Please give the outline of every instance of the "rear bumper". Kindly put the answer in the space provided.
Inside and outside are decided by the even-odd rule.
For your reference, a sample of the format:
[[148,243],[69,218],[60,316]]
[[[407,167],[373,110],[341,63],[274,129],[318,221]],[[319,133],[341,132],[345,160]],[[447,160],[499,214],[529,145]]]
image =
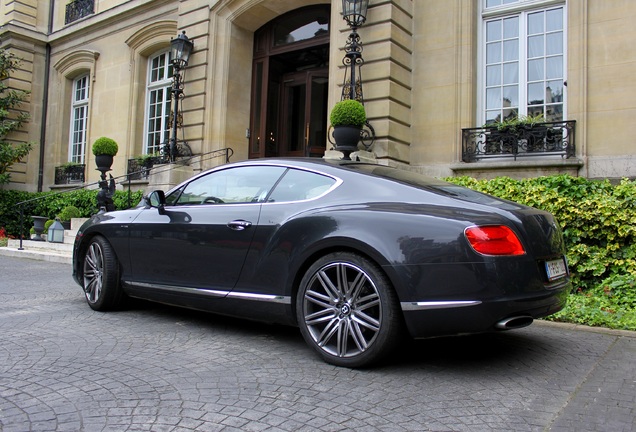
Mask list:
[[487,332],[496,330],[496,324],[506,318],[521,316],[539,318],[554,314],[565,307],[572,283],[568,281],[557,288],[521,297],[499,299],[483,301],[478,300],[446,301],[405,302],[401,304],[407,328],[412,337],[417,338]]

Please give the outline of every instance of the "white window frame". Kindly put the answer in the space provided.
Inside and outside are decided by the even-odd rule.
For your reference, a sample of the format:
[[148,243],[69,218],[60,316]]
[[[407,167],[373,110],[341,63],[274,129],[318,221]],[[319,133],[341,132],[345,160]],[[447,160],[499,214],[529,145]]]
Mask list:
[[[169,61],[170,51],[163,51],[153,55],[148,58],[148,67],[145,103],[144,128],[144,154],[155,154],[161,152],[163,145],[167,144],[170,132],[170,124],[169,120],[171,109],[171,100],[172,68]],[[154,95],[161,95],[161,99],[160,105],[153,101]],[[159,123],[159,128],[151,128],[151,122],[154,121]],[[164,62],[154,67],[155,60]],[[159,139],[157,143],[157,135],[159,135]],[[159,113],[157,116],[157,108],[158,108]]]
[[72,87],[71,111],[69,133],[68,161],[81,164],[85,164],[86,147],[89,115],[88,115],[90,95],[90,74],[84,74],[74,79]]
[[478,84],[476,123],[479,126],[483,125],[486,121],[486,22],[493,19],[518,15],[520,20],[519,31],[519,78],[518,82],[519,88],[519,103],[518,112],[519,116],[527,115],[527,86],[528,82],[527,75],[527,15],[531,13],[559,7],[563,7],[563,121],[567,120],[567,71],[568,43],[567,36],[568,32],[567,3],[563,0],[519,0],[486,9],[486,0],[480,0],[481,19],[479,19],[478,62],[477,80]]

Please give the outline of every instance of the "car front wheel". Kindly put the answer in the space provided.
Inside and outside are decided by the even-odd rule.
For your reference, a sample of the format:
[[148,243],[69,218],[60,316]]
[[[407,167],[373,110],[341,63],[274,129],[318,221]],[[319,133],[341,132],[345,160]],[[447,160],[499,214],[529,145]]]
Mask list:
[[374,264],[365,258],[353,253],[341,252],[327,255],[318,260],[308,269],[301,282],[296,305],[298,323],[302,334],[307,343],[326,361],[335,365],[349,367],[363,367],[376,363],[390,353],[399,341],[402,331],[402,322],[397,297],[384,273]]
[[90,242],[85,252],[82,269],[83,275],[83,286],[86,299],[90,307],[97,311],[104,311],[118,308],[123,304],[124,296],[120,283],[120,275],[118,262],[112,247],[104,237],[96,236]]

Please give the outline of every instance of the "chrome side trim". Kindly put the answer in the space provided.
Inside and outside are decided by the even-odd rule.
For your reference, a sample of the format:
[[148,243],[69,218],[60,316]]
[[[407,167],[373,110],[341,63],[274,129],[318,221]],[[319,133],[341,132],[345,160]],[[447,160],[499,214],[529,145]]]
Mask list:
[[262,294],[251,293],[237,292],[229,292],[226,297],[258,301],[263,301],[275,303],[287,304],[291,304],[291,297],[287,296],[282,296]]
[[287,296],[282,296],[262,294],[216,290],[197,288],[176,286],[159,284],[155,284],[139,282],[123,281],[127,285],[141,287],[173,292],[177,292],[205,296],[219,298],[235,298],[247,300],[258,301],[286,304],[291,304],[291,297]]
[[440,301],[418,302],[401,302],[401,307],[403,311],[410,311],[425,310],[436,309],[455,308],[473,306],[478,305],[482,303],[481,301],[474,300],[472,301]]
[[135,286],[160,290],[174,292],[203,295],[213,297],[226,297],[229,291],[224,291],[204,289],[159,284],[153,284],[149,283],[137,282],[123,281],[126,285]]

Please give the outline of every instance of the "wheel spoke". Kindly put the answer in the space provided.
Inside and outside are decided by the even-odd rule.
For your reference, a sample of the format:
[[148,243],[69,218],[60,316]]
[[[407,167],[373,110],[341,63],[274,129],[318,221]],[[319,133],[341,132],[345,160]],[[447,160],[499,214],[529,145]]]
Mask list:
[[374,307],[379,306],[380,302],[379,296],[375,292],[360,298],[355,301],[355,306],[357,310],[365,310]]
[[347,293],[347,300],[354,301],[359,296],[362,289],[364,287],[367,280],[365,274],[360,271],[356,276],[355,280],[351,283],[350,288]]
[[360,311],[355,311],[352,319],[357,323],[375,332],[379,331],[380,324],[379,320],[376,319]]
[[339,320],[334,317],[327,325],[322,332],[317,340],[319,346],[325,347],[327,343],[339,329]]
[[347,353],[348,342],[350,330],[350,323],[349,319],[345,319],[340,321],[338,328],[337,343],[337,355],[340,357],[345,357]]
[[336,318],[337,314],[337,310],[333,309],[324,309],[311,314],[305,316],[305,320],[308,325],[315,325]]
[[340,293],[339,289],[335,286],[325,271],[320,271],[317,275],[319,281],[322,286],[326,292],[330,299],[331,298],[334,303],[340,299]]
[[363,334],[363,332],[359,325],[357,321],[353,320],[351,322],[351,329],[350,333],[353,340],[360,351],[364,351],[368,348],[368,344]]
[[338,290],[342,298],[346,299],[347,297],[349,284],[347,278],[347,267],[343,264],[338,264],[336,268],[337,270],[337,282]]
[[306,292],[305,298],[309,301],[318,306],[326,308],[332,308],[336,301],[328,296],[319,293],[313,290]]

